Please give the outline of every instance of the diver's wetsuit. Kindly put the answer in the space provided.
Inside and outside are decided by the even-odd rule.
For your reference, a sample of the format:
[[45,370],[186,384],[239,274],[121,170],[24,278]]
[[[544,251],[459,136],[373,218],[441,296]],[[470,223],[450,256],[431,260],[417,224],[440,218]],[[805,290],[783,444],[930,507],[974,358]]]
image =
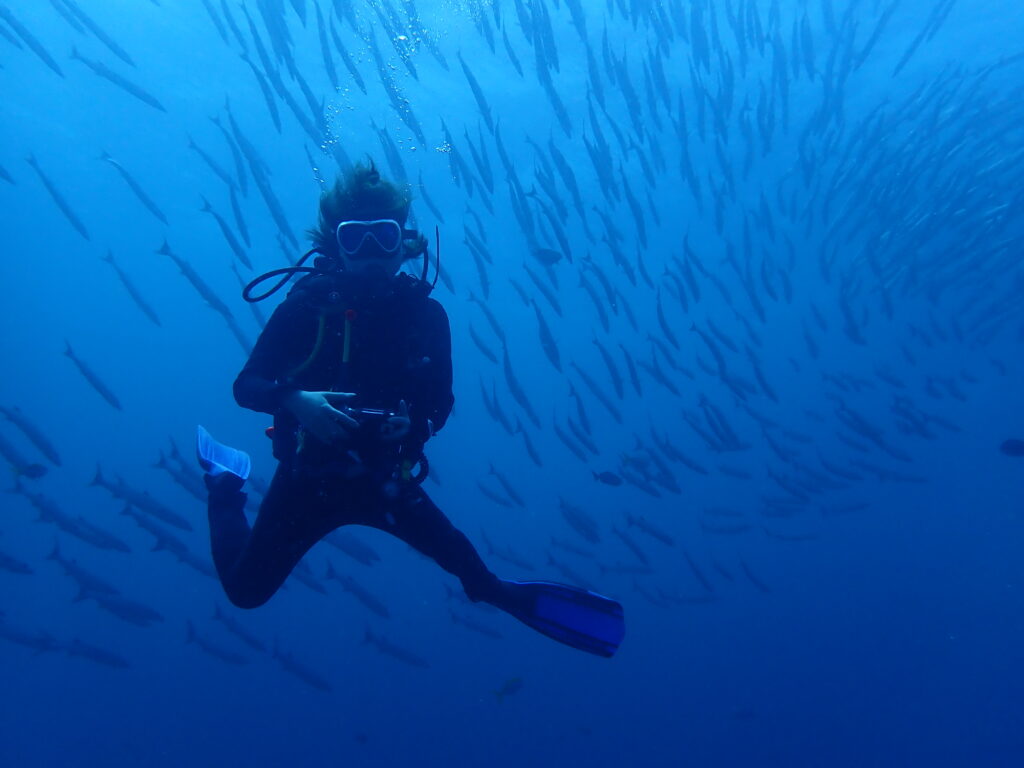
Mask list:
[[[491,598],[498,583],[466,537],[453,526],[417,483],[395,480],[394,468],[417,459],[433,425],[435,431],[443,426],[453,406],[450,328],[443,306],[428,297],[425,284],[402,273],[376,291],[354,276],[341,273],[303,278],[274,312],[234,385],[235,398],[241,406],[274,415],[274,454],[280,463],[251,531],[244,515],[245,494],[210,481],[209,517],[213,558],[226,594],[235,605],[251,609],[264,603],[275,593],[307,550],[332,530],[345,524],[369,525],[397,536],[458,577],[472,600]],[[408,403],[411,431],[399,446],[368,439],[353,455],[325,445],[301,429],[292,414],[282,406],[282,399],[294,390],[355,392],[354,406],[395,410],[402,399]]]

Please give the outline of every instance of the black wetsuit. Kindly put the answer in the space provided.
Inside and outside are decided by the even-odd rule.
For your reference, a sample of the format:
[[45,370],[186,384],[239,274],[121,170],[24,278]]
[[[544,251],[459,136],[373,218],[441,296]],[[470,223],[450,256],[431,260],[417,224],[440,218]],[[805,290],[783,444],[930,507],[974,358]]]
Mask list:
[[[465,536],[450,523],[418,484],[400,478],[421,453],[429,434],[443,426],[453,406],[450,328],[443,306],[427,296],[426,284],[402,274],[374,289],[350,275],[339,274],[310,276],[299,282],[273,314],[234,384],[235,399],[241,406],[274,415],[274,454],[280,463],[251,531],[243,512],[244,493],[210,482],[209,517],[213,558],[227,596],[236,606],[250,608],[262,605],[274,594],[309,548],[337,527],[349,524],[369,525],[397,536],[458,577],[471,600],[491,598],[498,582]],[[412,430],[398,446],[370,439],[347,445],[353,452],[325,445],[303,431],[281,400],[294,390],[355,392],[354,406],[396,410],[401,399],[407,402]]]

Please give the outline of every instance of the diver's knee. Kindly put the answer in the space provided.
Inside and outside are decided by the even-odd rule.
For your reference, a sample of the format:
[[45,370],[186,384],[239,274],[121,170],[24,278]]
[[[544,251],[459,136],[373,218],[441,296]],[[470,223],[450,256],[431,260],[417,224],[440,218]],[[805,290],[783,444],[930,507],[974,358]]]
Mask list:
[[225,586],[225,592],[228,599],[235,607],[246,610],[251,610],[262,606],[270,599],[272,593],[257,592],[250,590],[244,590],[232,589]]
[[502,600],[503,596],[502,582],[498,577],[491,575],[488,579],[468,581],[463,581],[463,589],[468,598],[472,602],[486,602],[496,606]]

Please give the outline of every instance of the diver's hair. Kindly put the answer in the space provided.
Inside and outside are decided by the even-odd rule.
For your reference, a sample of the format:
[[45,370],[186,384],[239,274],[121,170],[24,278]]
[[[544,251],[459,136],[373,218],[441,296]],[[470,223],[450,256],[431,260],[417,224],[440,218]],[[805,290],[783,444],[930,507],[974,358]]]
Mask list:
[[347,174],[338,176],[332,189],[322,193],[319,203],[319,221],[317,226],[306,231],[316,249],[330,256],[338,256],[338,247],[335,233],[339,223],[348,220],[367,220],[391,218],[404,226],[410,210],[411,195],[407,186],[400,187],[382,179],[372,159],[367,156],[367,161],[356,163]]

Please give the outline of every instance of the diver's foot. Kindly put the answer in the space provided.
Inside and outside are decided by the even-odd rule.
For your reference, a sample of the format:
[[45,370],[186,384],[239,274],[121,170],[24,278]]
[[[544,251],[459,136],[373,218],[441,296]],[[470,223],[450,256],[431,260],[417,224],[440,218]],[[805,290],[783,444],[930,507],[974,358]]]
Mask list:
[[207,473],[203,478],[209,494],[211,498],[223,498],[232,496],[240,491],[244,484],[245,480],[241,477],[229,471],[222,471],[216,474]]
[[500,596],[494,604],[531,628],[565,645],[596,655],[608,658],[615,654],[625,634],[623,608],[618,602],[588,590],[552,582],[517,582],[501,581]]
[[514,615],[532,612],[536,598],[529,589],[524,589],[522,584],[517,582],[498,579],[493,592],[489,594],[485,601],[504,611]]
[[196,444],[197,456],[200,467],[206,472],[208,478],[213,478],[223,475],[233,475],[238,481],[238,489],[251,472],[251,461],[249,456],[244,452],[216,441],[205,428],[200,425],[197,429]]

